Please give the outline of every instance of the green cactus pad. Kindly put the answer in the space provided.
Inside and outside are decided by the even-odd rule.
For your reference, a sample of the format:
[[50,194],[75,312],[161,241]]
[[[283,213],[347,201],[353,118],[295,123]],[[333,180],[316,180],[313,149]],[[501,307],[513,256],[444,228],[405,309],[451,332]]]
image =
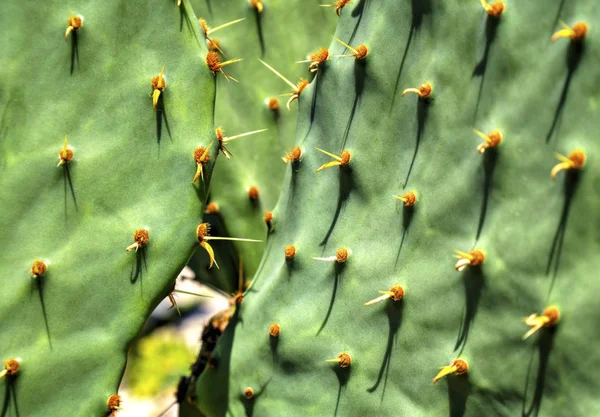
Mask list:
[[[366,0],[349,3],[343,10],[336,36],[353,47],[366,44],[370,54],[361,62],[351,58],[333,59],[302,94],[296,143],[306,150],[297,168],[287,167],[284,190],[274,211],[276,233],[270,236],[264,257],[250,289],[213,355],[215,367],[206,369],[197,386],[197,405],[208,416],[441,416],[590,416],[599,412],[595,371],[600,364],[597,325],[600,258],[599,221],[600,146],[597,141],[600,51],[594,24],[600,17],[597,6],[590,1],[542,3],[510,1],[500,18],[489,17],[478,1],[449,2],[442,0],[377,2]],[[522,319],[554,303],[562,314],[556,327],[541,329],[527,340],[521,340],[529,328]],[[556,181],[549,179],[556,152],[566,155],[579,148],[588,156],[584,169],[558,173]],[[570,25],[580,21],[589,23],[589,32],[581,44],[564,38],[552,44],[549,37],[560,28],[559,19]],[[484,263],[458,273],[454,267],[453,250],[471,251],[479,247],[485,254]],[[439,370],[461,356],[468,361],[468,372],[431,383]],[[473,130],[503,132],[502,144],[481,154],[476,151],[482,140]],[[315,150],[316,146],[334,154],[348,149],[352,158],[347,166],[314,171],[333,159]],[[398,283],[405,288],[404,300],[363,305]],[[431,82],[434,91],[427,101],[402,91]],[[344,264],[311,259],[334,255],[337,247],[353,250]],[[412,209],[393,197],[414,190],[419,198]],[[325,361],[349,352],[353,361],[348,369]],[[292,244],[297,248],[293,260],[284,260],[284,246]],[[268,334],[271,323],[278,323],[282,330],[275,340]],[[350,53],[334,41],[330,48],[334,54]],[[248,386],[256,393],[250,401],[242,395]],[[317,89],[316,101],[305,100]]]
[[[127,349],[158,302],[168,294],[177,275],[197,247],[195,231],[204,210],[207,184],[190,184],[196,169],[193,153],[196,146],[208,144],[213,132],[214,77],[205,64],[206,49],[187,0],[178,9],[176,1],[122,1],[106,2],[4,2],[0,8],[4,57],[0,75],[0,241],[0,283],[3,300],[0,309],[0,359],[22,358],[20,372],[14,377],[1,379],[2,416],[106,416],[108,396],[116,393],[124,370]],[[153,111],[151,79],[159,74],[165,65],[166,89],[161,93],[157,111]],[[150,241],[139,251],[125,252],[138,228],[148,228]],[[64,39],[70,12],[84,17],[83,26]],[[57,167],[65,134],[74,153],[72,161]],[[50,261],[46,272],[35,280],[29,271],[35,259]],[[212,161],[205,166],[205,182],[210,180]],[[217,148],[213,146],[210,156],[215,159]]]

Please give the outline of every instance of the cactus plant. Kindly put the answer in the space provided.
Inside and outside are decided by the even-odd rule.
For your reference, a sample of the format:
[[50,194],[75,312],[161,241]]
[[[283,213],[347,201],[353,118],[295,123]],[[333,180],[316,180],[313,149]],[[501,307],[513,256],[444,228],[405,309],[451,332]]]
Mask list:
[[184,0],[179,9],[174,1],[116,1],[109,2],[61,1],[5,3],[0,6],[4,59],[0,74],[0,171],[1,241],[0,276],[3,298],[0,308],[0,352],[5,360],[21,357],[19,372],[2,380],[7,388],[0,389],[3,416],[101,416],[118,409],[120,402],[114,399],[107,405],[108,396],[116,394],[125,365],[126,351],[152,310],[171,290],[175,278],[198,245],[195,232],[203,213],[216,147],[211,148],[210,160],[204,167],[204,183],[191,185],[196,167],[193,157],[195,146],[209,144],[213,131],[214,78],[204,60],[207,51],[189,3]]
[[[594,370],[600,363],[595,326],[600,317],[594,296],[600,288],[593,271],[600,267],[597,212],[598,152],[596,141],[599,51],[592,22],[598,20],[598,8],[590,1],[539,3],[425,0],[339,1],[315,11],[341,16],[327,55],[317,52],[306,65],[317,75],[311,83],[287,81],[299,102],[295,147],[287,155],[283,191],[269,221],[266,251],[249,288],[233,297],[231,308],[214,316],[203,332],[201,353],[192,367],[193,378],[183,376],[177,394],[184,415],[226,416],[369,415],[532,416],[596,415],[599,410]],[[239,58],[207,53],[204,34],[188,1],[118,1],[107,4],[45,2],[43,6],[29,1],[1,6],[0,23],[6,30],[6,62],[0,71],[1,238],[0,283],[5,290],[2,312],[2,415],[118,415],[122,403],[117,391],[127,349],[153,307],[172,290],[174,277],[200,244],[212,258],[206,224],[200,224],[219,146],[214,123],[215,77],[243,79],[244,73],[229,69]],[[266,68],[256,59],[256,75],[283,86],[273,73],[290,74],[265,56]],[[251,0],[248,5],[265,17],[276,1]],[[266,127],[246,125],[225,128],[230,135]],[[228,54],[235,44],[224,41],[221,46]],[[236,183],[228,180],[219,192]]]
[[[600,315],[594,298],[600,287],[593,271],[600,269],[598,230],[599,147],[596,139],[599,51],[593,24],[599,18],[598,8],[590,1],[540,3],[468,1],[451,4],[442,0],[373,2],[366,0],[344,4],[335,36],[356,51],[333,41],[329,50],[335,55],[353,55],[331,60],[301,95],[296,144],[304,149],[301,160],[287,169],[283,192],[273,213],[273,226],[259,270],[212,354],[212,365],[200,376],[195,393],[198,410],[207,416],[296,416],[303,415],[374,416],[585,416],[598,414],[596,368],[600,364],[595,327]],[[344,248],[350,255],[341,263],[335,250]],[[365,45],[369,53],[359,60],[358,45]],[[319,90],[316,102],[304,98]]]

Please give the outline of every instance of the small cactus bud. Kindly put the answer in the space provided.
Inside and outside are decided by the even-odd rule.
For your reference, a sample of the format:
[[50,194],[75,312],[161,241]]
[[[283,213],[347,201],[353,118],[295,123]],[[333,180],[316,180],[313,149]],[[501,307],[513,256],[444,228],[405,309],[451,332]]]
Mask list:
[[451,374],[456,375],[462,375],[467,373],[469,366],[466,360],[462,359],[455,359],[451,365],[443,367],[433,380],[434,385],[439,379]]
[[63,146],[59,152],[59,162],[57,166],[58,167],[61,165],[66,164],[71,161],[74,155],[74,154],[73,150],[68,147],[67,144],[67,136],[65,136]]
[[583,22],[576,22],[572,28],[565,24],[564,22],[560,21],[560,23],[563,29],[558,31],[552,35],[551,40],[552,43],[561,38],[566,38],[570,39],[574,42],[580,42],[586,37],[588,29],[588,25]]
[[459,272],[461,272],[469,265],[473,266],[477,266],[482,264],[485,259],[485,255],[480,249],[475,249],[468,253],[457,250],[455,250],[456,254],[455,256],[458,260],[455,265],[455,269]]
[[2,378],[7,375],[12,376],[16,374],[19,370],[20,366],[21,358],[11,358],[9,359],[4,361],[4,368],[0,373],[0,378]]
[[325,48],[320,48],[318,51],[308,56],[308,60],[298,61],[296,63],[302,63],[309,62],[310,64],[308,68],[310,72],[317,72],[320,64],[322,64],[329,59],[330,55],[329,51]]
[[210,160],[210,156],[209,151],[211,147],[214,142],[210,142],[212,143],[206,148],[200,146],[194,149],[194,158],[197,165],[197,169],[195,175],[193,179],[192,184],[196,182],[200,178],[204,181],[203,174],[203,166]]
[[291,162],[295,162],[299,161],[302,155],[302,149],[298,146],[296,146],[288,153],[282,158],[283,161],[287,163]]
[[165,67],[163,66],[161,71],[159,75],[152,78],[151,83],[153,90],[152,98],[153,104],[153,109],[156,109],[161,92],[166,88],[166,80],[164,76],[164,71]]
[[206,63],[209,68],[214,74],[221,73],[225,78],[233,81],[238,82],[237,80],[223,71],[223,67],[243,60],[241,59],[233,59],[223,62],[222,63],[218,52],[213,51],[209,51],[206,57]]
[[296,253],[296,247],[293,245],[289,245],[285,247],[284,251],[286,260],[290,260],[294,258]]
[[341,12],[344,6],[350,2],[352,0],[338,0],[334,3],[330,4],[321,4],[322,7],[335,7],[335,11],[337,16],[340,17]]
[[280,325],[276,323],[272,323],[269,328],[269,332],[270,336],[274,337],[278,337],[280,333],[281,329]]
[[270,233],[274,230],[272,223],[273,219],[273,213],[269,211],[266,211],[264,215],[264,220],[267,226],[269,234]]
[[243,392],[244,396],[249,400],[253,398],[254,396],[254,390],[250,387],[246,387]]
[[500,1],[494,1],[496,2],[490,4],[485,0],[480,0],[482,6],[488,15],[492,17],[499,17],[504,11],[506,6],[505,6],[504,2]]
[[35,260],[32,265],[31,270],[31,274],[34,279],[39,277],[41,276],[46,272],[47,268],[47,264],[43,261],[39,260]]
[[253,201],[257,201],[259,197],[259,188],[253,185],[248,188],[248,195],[249,199]]
[[409,88],[404,90],[402,94],[402,96],[403,96],[409,93],[413,93],[417,94],[420,99],[425,99],[429,98],[432,92],[433,88],[431,84],[427,82],[416,88]]
[[329,359],[325,361],[328,362],[333,362],[338,363],[340,368],[347,368],[351,366],[352,359],[350,355],[345,352],[341,352],[336,359]]
[[137,229],[133,235],[134,243],[126,248],[127,251],[130,251],[135,250],[136,252],[141,248],[147,244],[149,240],[149,234],[147,229],[141,228],[143,229]]
[[316,172],[319,172],[325,169],[336,166],[342,167],[347,165],[351,159],[351,155],[349,151],[345,150],[338,156],[330,153],[319,148],[315,148],[319,151],[329,156],[335,160],[321,166]]
[[399,301],[403,299],[405,294],[404,288],[400,285],[394,285],[387,291],[378,291],[382,295],[364,304],[365,306],[369,306],[384,300],[391,299],[394,301]]
[[355,48],[347,44],[338,38],[334,37],[335,40],[344,46],[352,52],[351,54],[341,55],[339,56],[342,57],[353,57],[357,60],[361,60],[367,57],[368,53],[368,49],[366,45],[362,44],[359,45]]
[[70,33],[78,30],[82,27],[83,23],[83,16],[70,14],[71,15],[67,21],[68,27],[65,33],[65,39],[67,39]]
[[345,248],[341,248],[336,250],[336,254],[334,256],[324,257],[313,257],[314,260],[323,261],[334,261],[338,263],[343,263],[347,260],[350,255],[351,251]]
[[586,158],[585,153],[580,150],[575,150],[570,153],[568,157],[557,153],[555,153],[555,157],[561,162],[553,167],[551,171],[551,179],[555,180],[556,175],[560,172],[564,170],[573,170],[580,169],[584,166]]
[[395,194],[393,197],[403,202],[405,207],[410,207],[414,206],[417,201],[417,197],[415,192],[414,191],[410,191],[401,196],[397,196]]
[[275,112],[279,111],[280,107],[280,103],[278,98],[274,97],[272,97],[267,99],[266,98],[265,102],[268,109],[274,112]]
[[480,131],[474,129],[474,133],[481,137],[485,141],[477,147],[478,152],[483,154],[488,148],[492,148],[497,147],[501,143],[503,139],[503,135],[500,131],[496,130],[491,131],[487,135]]
[[273,213],[269,211],[266,211],[264,215],[264,221],[268,224],[272,222],[273,218]]
[[208,204],[207,204],[204,212],[207,214],[215,214],[219,213],[219,206],[217,203],[213,202],[212,202]]
[[121,407],[122,399],[118,394],[114,394],[110,396],[109,397],[107,401],[107,406],[110,411],[115,411],[120,409]]
[[526,324],[532,328],[524,335],[523,340],[527,339],[527,338],[535,333],[543,327],[551,327],[555,326],[558,322],[561,316],[560,311],[557,306],[548,306],[541,315],[534,313],[524,319]]

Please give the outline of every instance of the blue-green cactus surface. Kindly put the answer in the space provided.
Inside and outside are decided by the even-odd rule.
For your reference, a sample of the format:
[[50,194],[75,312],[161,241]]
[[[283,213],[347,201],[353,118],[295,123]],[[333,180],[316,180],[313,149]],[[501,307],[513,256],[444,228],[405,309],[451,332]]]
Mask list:
[[[283,193],[274,212],[274,228],[256,277],[214,352],[213,364],[202,376],[196,390],[198,408],[207,416],[441,416],[590,416],[600,412],[596,371],[600,363],[597,332],[600,253],[598,114],[599,80],[598,9],[592,1],[508,2],[499,17],[489,16],[479,1],[386,1],[358,0],[344,6],[335,36],[355,49],[362,43],[369,49],[365,59],[333,58],[301,94],[296,143],[305,150],[299,163],[287,169]],[[584,167],[568,162],[553,182],[550,176],[556,152],[566,156],[578,148],[587,156]],[[589,29],[586,38],[549,40],[562,27],[559,20],[570,26],[585,21]],[[468,372],[431,383],[440,369],[459,358],[468,361]],[[333,159],[317,151],[317,147],[337,155],[347,149],[352,157],[346,166],[315,170]],[[486,133],[499,130],[503,142],[481,154],[476,149],[483,140],[473,129]],[[363,304],[398,284],[405,289],[404,300]],[[486,257],[478,267],[453,258],[454,250],[468,252],[479,248]],[[334,256],[338,247],[352,250],[345,263],[317,261],[312,258]],[[538,318],[549,304],[558,307],[561,319],[555,323]],[[403,91],[426,83],[434,89],[427,100]],[[406,208],[396,197],[414,190],[417,204]],[[524,341],[527,316],[531,325],[549,323]],[[330,361],[345,352],[353,359],[348,368]],[[334,55],[352,53],[334,40],[329,47]],[[295,245],[294,259],[285,260],[284,247]],[[282,328],[276,339],[268,333],[273,322]]]

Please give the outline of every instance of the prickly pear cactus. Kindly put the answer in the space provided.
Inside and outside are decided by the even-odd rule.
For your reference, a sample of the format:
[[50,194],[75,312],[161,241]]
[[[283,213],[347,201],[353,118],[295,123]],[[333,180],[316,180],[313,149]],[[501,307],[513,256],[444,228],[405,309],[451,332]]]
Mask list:
[[351,55],[332,59],[301,94],[296,144],[304,149],[301,159],[287,168],[283,192],[274,211],[273,228],[261,266],[219,343],[196,388],[197,406],[206,416],[348,416],[590,416],[600,412],[597,395],[600,386],[592,371],[600,366],[597,325],[600,257],[599,220],[600,147],[597,142],[600,49],[594,24],[600,17],[597,6],[590,1],[517,2],[489,4],[483,1],[358,1],[344,5],[336,35],[349,49],[335,39],[329,48],[333,55]]
[[176,1],[122,1],[104,2],[3,2],[0,8],[0,25],[3,29],[3,64],[0,70],[0,242],[0,282],[3,300],[0,307],[0,352],[3,360],[21,358],[18,373],[4,376],[0,393],[3,416],[102,416],[116,410],[120,401],[106,402],[117,391],[124,368],[127,348],[159,301],[170,292],[175,278],[198,245],[195,233],[204,210],[206,191],[217,149],[214,145],[204,166],[204,182],[191,183],[198,166],[193,158],[196,146],[209,144],[213,131],[214,76],[205,65],[206,48],[191,8],[186,0],[178,8]]
[[[306,55],[328,44],[337,20],[332,10],[308,4],[303,0],[265,2],[261,12],[246,1],[230,0],[216,2],[192,1],[196,14],[204,19],[212,30],[223,24],[240,19],[244,20],[213,32],[209,36],[229,58],[244,60],[231,66],[231,73],[240,83],[219,80],[216,105],[215,124],[221,127],[227,137],[261,129],[268,130],[238,139],[225,146],[232,155],[231,159],[220,158],[215,167],[215,176],[212,182],[209,211],[218,211],[205,218],[221,232],[234,236],[266,236],[264,212],[272,210],[277,202],[286,166],[281,158],[291,149],[295,135],[297,112],[295,105],[290,112],[284,106],[288,98],[279,95],[288,92],[285,84],[267,73],[259,58],[268,62],[292,80],[311,77],[307,64],[295,63],[306,59]],[[234,264],[232,270],[236,274],[238,260],[242,259],[246,277],[253,277],[264,249],[264,243],[251,245],[224,242],[214,243],[224,261],[220,263],[222,270],[207,270],[208,258],[200,251],[194,256],[194,265],[200,279],[229,292],[237,290],[236,280],[225,272],[231,267],[225,262],[228,256]]]

